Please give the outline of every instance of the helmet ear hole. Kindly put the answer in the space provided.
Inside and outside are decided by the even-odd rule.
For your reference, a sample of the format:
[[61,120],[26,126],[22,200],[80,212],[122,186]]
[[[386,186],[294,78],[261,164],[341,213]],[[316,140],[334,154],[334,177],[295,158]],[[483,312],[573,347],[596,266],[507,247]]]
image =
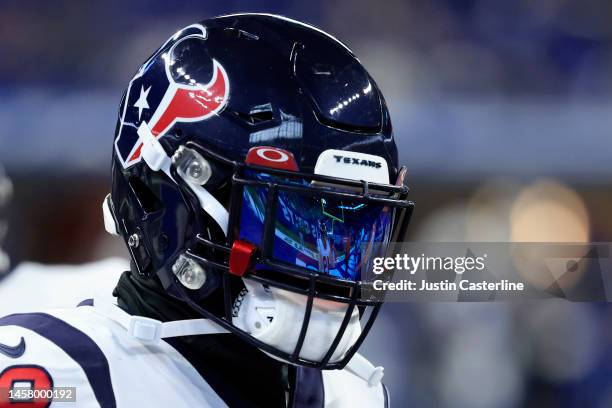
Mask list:
[[158,211],[162,208],[162,204],[160,200],[140,178],[136,176],[131,176],[129,179],[129,184],[140,205],[146,213],[152,213]]

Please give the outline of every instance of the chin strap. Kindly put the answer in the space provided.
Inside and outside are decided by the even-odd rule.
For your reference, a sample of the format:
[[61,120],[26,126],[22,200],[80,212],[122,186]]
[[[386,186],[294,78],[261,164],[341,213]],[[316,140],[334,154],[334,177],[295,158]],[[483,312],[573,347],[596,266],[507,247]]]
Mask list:
[[[147,123],[143,121],[137,131],[141,143],[142,141],[141,155],[145,162],[152,170],[164,172],[168,177],[174,181],[170,171],[172,160],[167,154],[160,142],[152,133]],[[226,208],[207,190],[203,186],[188,182],[186,183],[197,197],[202,209],[212,217],[227,236],[227,229],[229,221],[229,214]]]
[[[198,335],[225,334],[231,332],[209,319],[192,319],[164,322],[154,319],[141,316],[131,315],[119,308],[112,297],[104,296],[95,296],[94,301],[94,310],[99,314],[115,322],[125,329],[129,336],[145,344],[154,344],[165,338]],[[364,357],[356,353],[346,366],[345,369],[367,382],[369,387],[377,386],[382,380],[384,373],[384,368],[380,366],[376,367]]]
[[150,318],[128,314],[116,305],[113,300],[105,296],[96,296],[94,299],[94,308],[97,313],[117,323],[127,330],[129,336],[146,344],[153,344],[165,338],[194,335],[221,334],[230,333],[229,331],[209,319],[192,319],[163,322]]
[[345,369],[367,382],[369,387],[376,386],[380,384],[384,375],[384,367],[380,366],[375,366],[367,359],[358,353],[356,353],[346,365]]

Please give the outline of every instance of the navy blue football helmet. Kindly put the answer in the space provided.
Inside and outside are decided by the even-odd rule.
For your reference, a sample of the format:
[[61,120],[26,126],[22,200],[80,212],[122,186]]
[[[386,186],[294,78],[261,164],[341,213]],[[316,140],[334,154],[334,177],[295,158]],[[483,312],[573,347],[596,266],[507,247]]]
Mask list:
[[[381,306],[380,299],[363,298],[362,289],[369,283],[361,277],[373,257],[384,251],[387,243],[402,237],[414,204],[407,199],[406,170],[399,167],[389,113],[379,88],[349,48],[332,36],[312,26],[278,16],[259,14],[237,14],[210,19],[184,28],[172,36],[141,66],[124,93],[119,112],[112,164],[112,192],[104,202],[107,228],[123,236],[132,256],[135,272],[144,278],[158,279],[166,292],[272,356],[295,364],[328,369],[343,368],[363,341]],[[305,310],[295,348],[284,351],[257,338],[234,323],[237,305],[245,291],[244,279],[305,296]],[[337,334],[321,358],[304,358],[301,353],[313,306],[320,299],[347,305]],[[350,349],[339,358],[333,354],[357,310],[363,328]]]

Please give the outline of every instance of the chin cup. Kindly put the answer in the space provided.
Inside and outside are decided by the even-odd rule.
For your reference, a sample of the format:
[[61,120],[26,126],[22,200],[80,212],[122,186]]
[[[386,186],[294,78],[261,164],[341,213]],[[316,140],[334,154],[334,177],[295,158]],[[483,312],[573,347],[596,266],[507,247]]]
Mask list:
[[[246,287],[235,300],[232,316],[234,325],[261,341],[287,353],[293,353],[297,344],[304,319],[308,297],[278,288],[266,287],[259,283],[243,279]],[[341,303],[319,299],[314,299],[308,327],[302,348],[299,355],[303,359],[321,361],[329,349],[339,330],[349,305]],[[329,361],[334,362],[341,360],[357,340],[361,332],[358,309],[355,309],[343,336]]]

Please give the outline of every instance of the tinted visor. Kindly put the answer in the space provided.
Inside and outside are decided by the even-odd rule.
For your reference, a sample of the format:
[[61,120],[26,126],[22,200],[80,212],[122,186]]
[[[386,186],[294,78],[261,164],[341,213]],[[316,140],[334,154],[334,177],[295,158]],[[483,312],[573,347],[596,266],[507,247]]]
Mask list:
[[[360,281],[362,273],[374,257],[381,256],[384,245],[373,245],[389,242],[392,227],[393,209],[382,203],[365,202],[356,198],[335,196],[325,194],[329,189],[322,187],[305,191],[296,191],[279,184],[272,204],[268,187],[244,185],[240,221],[240,239],[252,242],[261,248],[265,245],[263,241],[265,224],[265,214],[268,206],[273,204],[275,216],[273,229],[274,233],[267,252],[273,260],[300,267],[337,278],[352,281]],[[279,181],[266,173],[249,172],[250,177],[260,180]],[[290,183],[311,186],[310,181],[293,179]]]

